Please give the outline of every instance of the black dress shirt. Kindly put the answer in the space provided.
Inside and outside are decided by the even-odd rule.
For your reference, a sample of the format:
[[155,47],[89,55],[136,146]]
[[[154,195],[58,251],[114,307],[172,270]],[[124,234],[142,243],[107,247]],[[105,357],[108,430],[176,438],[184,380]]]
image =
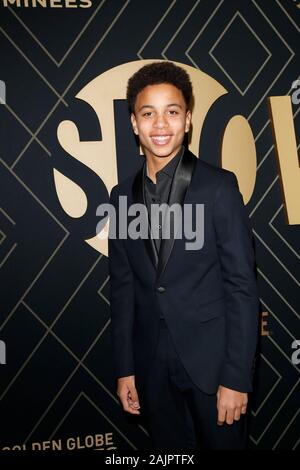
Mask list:
[[[154,183],[148,175],[148,168],[144,183],[145,187],[145,195],[147,210],[150,218],[151,212],[151,204],[159,204],[168,203],[171,185],[175,170],[182,155],[184,148],[183,145],[179,151],[168,164],[164,166],[161,170],[156,173],[156,183]],[[159,238],[154,238],[155,247],[158,255],[160,250],[162,230],[162,225],[163,221],[159,219],[158,223],[159,223],[158,227]],[[150,227],[151,225],[151,219],[150,221]]]
[[[159,204],[168,203],[172,180],[177,166],[185,148],[182,146],[178,153],[174,156],[172,160],[159,171],[156,174],[156,183],[154,183],[148,175],[148,169],[146,164],[146,172],[144,184],[145,188],[145,193],[146,205],[149,216],[150,225],[151,229],[151,204]],[[157,253],[157,257],[159,255],[162,233],[163,220],[159,220],[158,230],[159,238],[154,238],[154,242]],[[160,320],[164,319],[162,312],[160,312]]]

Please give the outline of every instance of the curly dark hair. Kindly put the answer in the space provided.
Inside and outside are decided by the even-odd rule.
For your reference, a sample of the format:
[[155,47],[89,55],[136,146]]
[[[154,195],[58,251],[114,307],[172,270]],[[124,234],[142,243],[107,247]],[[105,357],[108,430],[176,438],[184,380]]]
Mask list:
[[190,78],[187,72],[182,68],[169,61],[162,61],[148,64],[142,67],[129,78],[127,86],[127,99],[130,112],[134,113],[134,109],[137,96],[146,86],[155,84],[168,83],[173,85],[179,89],[182,92],[187,108],[190,109],[192,102],[192,86]]

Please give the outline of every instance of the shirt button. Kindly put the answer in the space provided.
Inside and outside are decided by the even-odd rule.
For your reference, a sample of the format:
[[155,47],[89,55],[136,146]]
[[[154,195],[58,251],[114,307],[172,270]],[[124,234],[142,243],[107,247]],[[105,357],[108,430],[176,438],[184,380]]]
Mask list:
[[158,288],[157,286],[157,291],[161,293],[164,293],[166,291],[165,287],[161,286],[159,286]]

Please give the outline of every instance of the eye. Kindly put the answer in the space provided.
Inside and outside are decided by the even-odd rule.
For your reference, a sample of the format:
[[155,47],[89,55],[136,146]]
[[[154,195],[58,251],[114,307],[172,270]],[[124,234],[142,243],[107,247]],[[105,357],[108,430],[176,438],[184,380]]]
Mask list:
[[150,117],[152,113],[150,112],[145,112],[144,114],[143,112],[143,117]]
[[178,111],[174,110],[169,110],[169,113],[172,115],[177,115],[178,113]]

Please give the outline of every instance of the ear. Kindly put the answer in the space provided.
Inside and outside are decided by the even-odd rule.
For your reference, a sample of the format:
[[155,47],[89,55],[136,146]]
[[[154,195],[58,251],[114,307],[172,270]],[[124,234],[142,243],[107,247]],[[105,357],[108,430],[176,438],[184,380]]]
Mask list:
[[131,113],[131,117],[130,115],[132,127],[135,134],[138,135],[138,130],[137,125],[136,118],[134,114],[135,113]]
[[186,112],[185,132],[189,132],[189,130],[191,123],[191,112],[192,111],[188,110]]

